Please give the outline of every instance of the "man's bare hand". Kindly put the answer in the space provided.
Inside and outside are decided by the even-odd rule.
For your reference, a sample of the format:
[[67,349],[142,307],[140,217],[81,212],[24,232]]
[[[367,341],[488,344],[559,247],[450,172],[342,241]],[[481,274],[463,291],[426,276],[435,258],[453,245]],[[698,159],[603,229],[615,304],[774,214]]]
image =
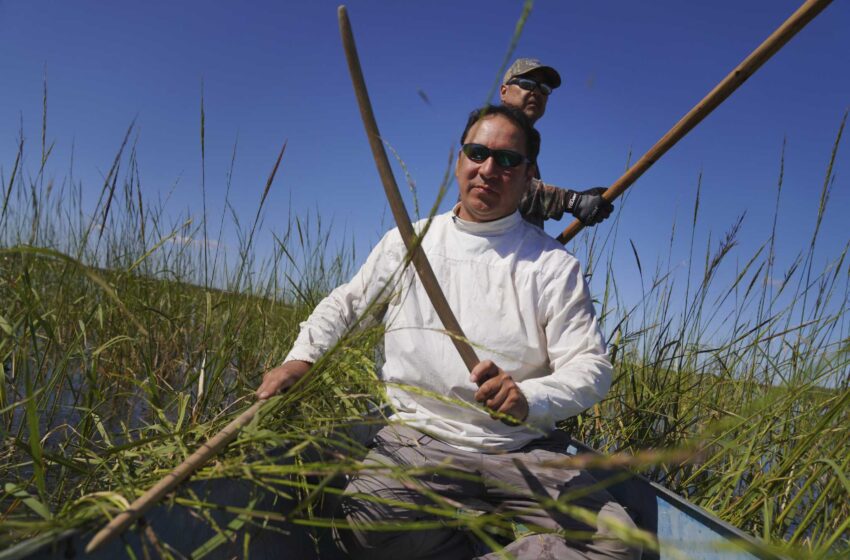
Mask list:
[[[524,421],[528,415],[528,402],[518,386],[511,376],[490,360],[484,360],[476,365],[470,374],[470,380],[480,386],[474,396],[476,400],[495,412],[511,416],[518,422]],[[508,419],[502,418],[503,423],[512,424]]]
[[258,399],[267,399],[277,393],[284,391],[293,385],[308,372],[312,364],[304,361],[292,360],[268,371],[264,374],[262,383],[255,393]]

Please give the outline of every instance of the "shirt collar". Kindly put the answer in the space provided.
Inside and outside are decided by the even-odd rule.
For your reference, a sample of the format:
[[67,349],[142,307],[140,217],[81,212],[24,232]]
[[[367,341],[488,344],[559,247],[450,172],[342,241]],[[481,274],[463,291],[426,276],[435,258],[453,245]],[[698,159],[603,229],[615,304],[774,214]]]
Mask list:
[[464,220],[457,215],[460,207],[460,202],[452,209],[452,220],[458,230],[469,234],[481,236],[489,236],[502,234],[517,226],[522,220],[521,214],[517,211],[502,218],[496,220],[485,222],[475,222]]

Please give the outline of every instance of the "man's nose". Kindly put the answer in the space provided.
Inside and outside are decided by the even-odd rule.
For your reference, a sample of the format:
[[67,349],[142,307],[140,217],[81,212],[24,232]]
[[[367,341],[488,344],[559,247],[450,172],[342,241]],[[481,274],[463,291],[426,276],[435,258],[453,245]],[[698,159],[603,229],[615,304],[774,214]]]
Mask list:
[[534,89],[528,92],[528,96],[533,96],[536,98],[540,98],[544,97],[544,95],[538,84]]
[[484,161],[479,165],[479,174],[483,177],[491,177],[496,176],[499,169],[493,157],[491,156]]

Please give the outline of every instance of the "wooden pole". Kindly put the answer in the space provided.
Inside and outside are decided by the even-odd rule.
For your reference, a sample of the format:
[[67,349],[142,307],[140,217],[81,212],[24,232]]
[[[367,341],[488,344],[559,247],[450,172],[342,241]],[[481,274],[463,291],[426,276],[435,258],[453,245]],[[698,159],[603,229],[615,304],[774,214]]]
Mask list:
[[[479,361],[450,308],[414,232],[383,147],[374,117],[357,55],[352,32],[345,7],[340,5],[338,12],[341,35],[360,110],[379,173],[395,219],[412,259],[416,271],[444,326],[449,333],[465,364],[470,371]],[[229,424],[165,477],[131,504],[129,508],[117,516],[95,535],[86,548],[86,553],[90,553],[125,530],[137,519],[196,470],[221,451],[238,434],[239,430],[251,421],[265,401],[258,401]]]
[[233,440],[240,430],[253,419],[261,407],[267,401],[263,400],[255,403],[204,444],[187,459],[131,504],[128,509],[122,512],[114,518],[94,536],[86,547],[85,551],[88,555],[100,546],[123,532],[137,519],[196,470],[216,455]]
[[[789,17],[789,18],[682,118],[639,160],[602,195],[605,200],[614,201],[664,154],[726,99],[757,70],[806,25],[830,4],[831,0],[808,0]],[[580,221],[574,220],[556,239],[563,244],[571,240],[584,226]]]
[[[451,310],[416,237],[385,153],[366,89],[346,9],[341,5],[338,10],[339,24],[346,56],[361,114],[376,164],[395,219],[421,281],[439,316],[468,369],[472,369],[479,361]],[[800,8],[686,115],[633,166],[604,193],[603,197],[610,201],[616,199],[667,151],[708,115],[799,31],[825,8],[832,0],[807,0]],[[122,532],[193,472],[215,456],[235,438],[239,431],[253,419],[265,401],[258,401],[241,414],[165,477],[136,500],[95,535],[84,550],[90,553]],[[566,244],[583,226],[576,219],[557,239]]]
[[[470,371],[479,361],[449,306],[415,234],[385,153],[372,110],[359,62],[349,20],[344,5],[338,8],[339,22],[345,53],[361,113],[378,170],[395,219],[421,281],[444,326],[449,333],[466,366]],[[129,508],[119,514],[94,536],[85,549],[86,553],[90,553],[125,530],[137,519],[196,470],[220,452],[256,414],[264,401],[258,401],[229,424],[165,477],[131,504]]]
[[362,72],[350,23],[345,6],[339,6],[338,11],[339,26],[346,58],[361,115],[376,165],[397,226],[422,284],[444,327],[449,334],[465,365],[470,371],[479,361],[474,349],[470,346],[440,287],[412,226],[395,180],[386,154],[372,109]]

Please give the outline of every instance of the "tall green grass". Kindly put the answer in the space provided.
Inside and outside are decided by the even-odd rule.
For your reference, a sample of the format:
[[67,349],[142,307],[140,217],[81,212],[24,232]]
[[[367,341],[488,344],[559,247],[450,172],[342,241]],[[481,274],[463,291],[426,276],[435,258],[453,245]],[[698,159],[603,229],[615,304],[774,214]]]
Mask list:
[[[850,410],[850,336],[847,313],[850,302],[850,267],[847,259],[850,237],[842,247],[823,247],[818,237],[835,177],[836,158],[847,118],[845,113],[828,156],[816,215],[811,218],[812,234],[786,269],[778,268],[776,252],[785,163],[784,144],[781,156],[771,230],[752,255],[740,255],[736,248],[743,218],[739,218],[717,243],[710,240],[702,253],[693,243],[699,226],[701,178],[697,181],[690,232],[671,227],[670,246],[681,236],[690,239],[686,274],[676,273],[669,255],[649,273],[632,244],[644,299],[630,309],[619,295],[618,278],[612,259],[600,260],[618,240],[618,226],[597,228],[583,241],[584,259],[594,277],[602,277],[601,312],[615,358],[616,382],[604,404],[568,424],[599,449],[687,448],[697,453],[695,461],[661,465],[649,473],[651,477],[736,525],[771,542],[785,542],[805,548],[807,554],[826,554],[828,550],[847,549],[850,524],[850,447],[846,436]],[[826,264],[817,269],[816,251]],[[835,251],[824,259],[823,249]]]
[[[257,213],[245,224],[232,214],[175,217],[142,188],[131,123],[92,207],[71,169],[59,185],[53,180],[45,117],[37,169],[25,169],[28,153],[23,137],[2,176],[3,196],[0,226],[0,427],[3,488],[0,492],[0,547],[55,528],[97,523],[144,491],[250,401],[264,371],[281,362],[297,333],[298,324],[329,289],[349,277],[356,260],[352,250],[332,240],[322,216],[291,217],[283,230],[269,233],[262,226],[263,209],[286,149],[284,144],[265,184],[257,187]],[[616,368],[616,380],[606,401],[563,426],[599,449],[639,454],[651,449],[670,451],[643,472],[727,520],[800,557],[824,556],[848,548],[850,513],[847,430],[850,393],[848,370],[848,245],[838,248],[824,267],[816,267],[819,236],[844,125],[842,119],[825,175],[814,232],[792,264],[780,270],[776,257],[778,218],[782,200],[784,152],[777,184],[774,227],[753,255],[737,254],[740,222],[703,250],[696,248],[701,190],[698,181],[689,232],[671,227],[670,242],[685,236],[691,239],[688,271],[675,270],[668,256],[649,271],[633,245],[644,297],[636,304],[623,301],[611,248],[623,243],[616,220],[582,236],[576,250],[591,276]],[[354,469],[363,444],[339,438],[340,430],[384,402],[374,363],[381,328],[371,327],[349,334],[297,390],[277,398],[269,411],[197,477],[237,476],[296,497],[299,505],[284,516],[293,523],[318,528],[329,523],[320,513],[322,496],[339,491],[330,481]],[[467,514],[448,502],[434,506],[442,516],[498,549],[494,535],[515,530],[507,516]],[[221,249],[225,228],[233,228],[239,243],[235,255]],[[274,236],[274,250],[260,256],[255,247],[257,235]],[[288,448],[284,464],[263,460],[266,449]],[[247,518],[282,517],[281,512],[255,512]]]

